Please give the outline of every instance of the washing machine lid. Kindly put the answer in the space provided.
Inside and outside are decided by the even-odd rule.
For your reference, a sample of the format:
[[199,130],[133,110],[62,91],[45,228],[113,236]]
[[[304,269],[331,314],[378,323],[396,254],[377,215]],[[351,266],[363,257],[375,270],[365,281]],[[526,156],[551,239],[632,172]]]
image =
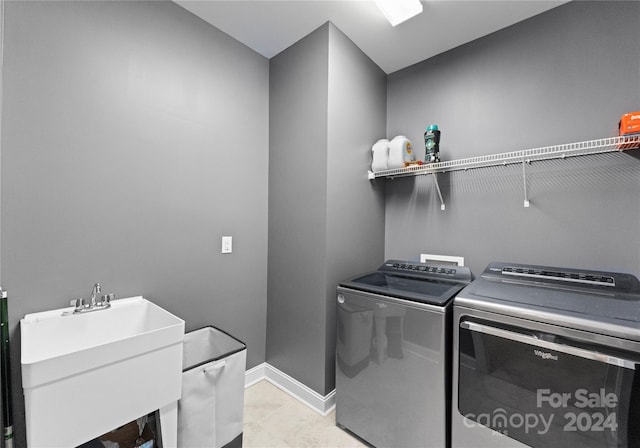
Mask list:
[[388,260],[376,271],[356,276],[340,283],[340,286],[358,290],[407,300],[436,305],[445,305],[464,287],[473,279],[469,268],[461,266],[453,266],[445,264],[432,264],[398,260]]

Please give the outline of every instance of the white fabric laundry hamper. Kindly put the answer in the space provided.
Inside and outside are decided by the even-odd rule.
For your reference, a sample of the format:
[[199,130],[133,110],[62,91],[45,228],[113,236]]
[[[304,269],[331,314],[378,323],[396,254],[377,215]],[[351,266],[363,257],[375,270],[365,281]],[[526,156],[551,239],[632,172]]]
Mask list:
[[182,397],[178,403],[178,448],[233,448],[242,446],[243,423],[244,387],[246,363],[246,345],[225,332],[214,327],[209,326],[184,334]]

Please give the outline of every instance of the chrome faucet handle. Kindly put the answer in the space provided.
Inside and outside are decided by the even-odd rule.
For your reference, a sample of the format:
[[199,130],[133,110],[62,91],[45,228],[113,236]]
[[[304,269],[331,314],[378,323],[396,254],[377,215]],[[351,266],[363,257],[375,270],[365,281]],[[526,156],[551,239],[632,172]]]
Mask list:
[[102,296],[100,303],[101,306],[109,306],[112,299],[113,301],[114,297],[114,294],[106,294]]
[[84,298],[78,298],[80,299],[75,299],[70,301],[70,305],[75,307],[74,312],[79,312],[84,309]]

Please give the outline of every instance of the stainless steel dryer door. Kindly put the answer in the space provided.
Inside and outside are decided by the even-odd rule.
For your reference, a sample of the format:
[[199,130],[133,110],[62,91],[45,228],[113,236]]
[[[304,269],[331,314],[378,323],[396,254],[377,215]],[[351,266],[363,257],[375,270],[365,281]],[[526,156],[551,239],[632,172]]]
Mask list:
[[410,448],[443,447],[447,445],[447,429],[446,418],[448,411],[450,332],[450,308],[418,303],[340,287],[337,292],[336,423],[376,447],[397,447]]
[[458,393],[457,410],[473,424],[485,426],[532,447],[547,448],[579,447],[584,448],[622,448],[638,446],[639,436],[637,423],[639,390],[636,368],[639,358],[637,354],[625,353],[620,350],[571,339],[557,333],[546,332],[469,317],[459,321]]

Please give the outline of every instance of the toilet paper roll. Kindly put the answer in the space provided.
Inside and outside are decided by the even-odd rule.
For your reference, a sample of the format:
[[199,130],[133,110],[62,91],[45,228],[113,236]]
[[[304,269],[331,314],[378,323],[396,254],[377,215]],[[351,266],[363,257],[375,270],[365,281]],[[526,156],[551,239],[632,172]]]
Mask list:
[[379,139],[372,147],[372,163],[371,167],[373,172],[385,170],[388,168],[389,142],[387,139]]

